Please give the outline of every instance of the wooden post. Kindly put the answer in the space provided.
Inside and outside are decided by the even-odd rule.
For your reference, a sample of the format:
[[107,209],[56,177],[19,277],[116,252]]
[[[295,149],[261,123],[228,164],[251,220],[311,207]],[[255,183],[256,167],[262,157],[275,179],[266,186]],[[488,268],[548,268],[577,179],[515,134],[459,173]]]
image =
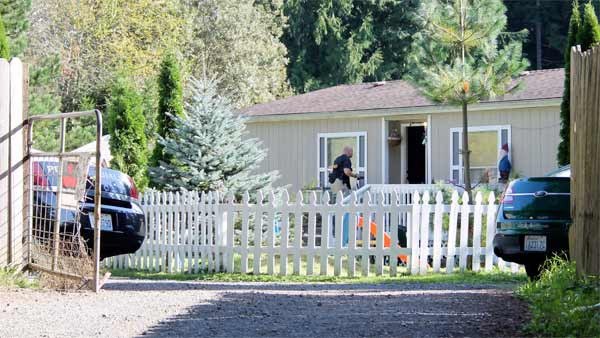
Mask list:
[[576,261],[578,273],[582,275],[600,275],[600,220],[600,180],[598,176],[600,169],[600,117],[600,47],[596,47],[583,53],[578,46],[571,49],[571,99],[570,103],[571,119],[571,146],[570,150],[571,170],[571,214],[573,221],[569,234],[570,258]]
[[9,200],[8,196],[9,178],[9,159],[10,113],[10,70],[8,61],[0,58],[0,266],[8,265],[8,230],[9,224],[8,204]]

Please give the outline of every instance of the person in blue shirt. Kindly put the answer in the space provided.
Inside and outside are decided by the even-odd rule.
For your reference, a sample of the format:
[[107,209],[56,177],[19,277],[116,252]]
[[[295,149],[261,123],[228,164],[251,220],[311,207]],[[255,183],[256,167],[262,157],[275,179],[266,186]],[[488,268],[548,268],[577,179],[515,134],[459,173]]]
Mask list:
[[498,167],[499,175],[499,180],[498,178],[499,183],[507,183],[509,178],[512,167],[508,154],[509,151],[508,144],[503,144],[500,150]]

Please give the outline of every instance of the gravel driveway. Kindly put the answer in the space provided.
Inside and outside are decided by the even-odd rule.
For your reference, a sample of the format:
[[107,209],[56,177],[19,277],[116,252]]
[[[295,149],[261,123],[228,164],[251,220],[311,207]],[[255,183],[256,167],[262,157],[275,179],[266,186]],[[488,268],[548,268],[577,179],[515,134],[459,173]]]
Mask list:
[[112,279],[101,293],[79,292],[64,293],[34,290],[0,291],[0,337],[214,337],[364,337],[453,336],[488,337],[521,335],[519,330],[526,318],[525,305],[515,299],[509,285],[420,284],[416,283],[388,284],[280,284],[183,282]]

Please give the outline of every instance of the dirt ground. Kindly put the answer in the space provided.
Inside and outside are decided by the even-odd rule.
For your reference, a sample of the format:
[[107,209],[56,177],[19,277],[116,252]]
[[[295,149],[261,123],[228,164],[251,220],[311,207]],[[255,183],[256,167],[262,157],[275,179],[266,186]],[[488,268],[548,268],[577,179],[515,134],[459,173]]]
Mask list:
[[81,292],[64,292],[32,290],[0,291],[0,337],[260,337],[448,337],[461,336],[478,337],[521,336],[520,329],[527,318],[526,305],[516,299],[508,285],[479,285],[402,283],[398,284],[289,284],[184,282],[111,279],[101,293]]

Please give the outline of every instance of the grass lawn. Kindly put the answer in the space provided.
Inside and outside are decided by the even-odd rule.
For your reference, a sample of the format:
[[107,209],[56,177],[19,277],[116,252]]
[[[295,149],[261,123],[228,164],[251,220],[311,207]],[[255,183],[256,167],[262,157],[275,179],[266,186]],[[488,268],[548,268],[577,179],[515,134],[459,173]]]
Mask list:
[[[525,283],[527,279],[523,273],[514,274],[506,272],[501,272],[495,268],[492,272],[483,272],[475,273],[468,271],[462,273],[458,272],[458,267],[453,274],[431,273],[424,275],[410,275],[406,267],[399,266],[397,270],[397,277],[390,277],[390,268],[387,264],[383,266],[383,272],[382,276],[376,276],[376,264],[369,264],[369,277],[362,276],[362,267],[360,259],[356,259],[354,277],[349,277],[348,264],[348,258],[344,257],[341,262],[340,276],[333,276],[335,264],[333,257],[328,257],[326,266],[327,274],[321,276],[321,260],[319,256],[313,257],[313,267],[311,275],[308,270],[308,259],[305,255],[301,257],[298,276],[293,274],[293,256],[288,258],[286,276],[280,275],[281,269],[281,258],[277,255],[273,256],[274,264],[274,275],[267,274],[267,255],[261,255],[260,274],[255,275],[251,273],[246,274],[241,272],[241,255],[234,255],[234,273],[176,273],[154,272],[132,269],[119,269],[109,268],[113,276],[143,279],[165,280],[235,282],[299,282],[304,283],[323,282],[346,283],[393,283],[412,282],[435,283],[441,282],[454,283]],[[248,272],[253,272],[253,258],[251,254],[248,260]],[[188,262],[183,262],[183,268],[188,269]]]
[[575,263],[566,261],[560,258],[556,257],[547,262],[547,268],[538,281],[525,284],[519,288],[518,294],[530,304],[532,319],[526,328],[528,332],[536,336],[565,337],[600,337],[600,278],[596,277],[581,278],[576,275]]
[[488,273],[482,272],[477,273],[469,272],[446,274],[439,273],[435,274],[418,275],[400,274],[396,277],[384,276],[353,277],[341,276],[327,276],[285,275],[287,276],[259,274],[261,275],[234,273],[209,273],[189,274],[185,273],[173,274],[134,270],[112,269],[111,272],[114,277],[125,277],[137,279],[191,281],[236,282],[285,282],[308,283],[322,282],[333,283],[442,283],[452,283],[495,284],[499,283],[506,284],[512,284],[518,286],[526,282],[526,276],[523,274],[514,274],[496,271]]

